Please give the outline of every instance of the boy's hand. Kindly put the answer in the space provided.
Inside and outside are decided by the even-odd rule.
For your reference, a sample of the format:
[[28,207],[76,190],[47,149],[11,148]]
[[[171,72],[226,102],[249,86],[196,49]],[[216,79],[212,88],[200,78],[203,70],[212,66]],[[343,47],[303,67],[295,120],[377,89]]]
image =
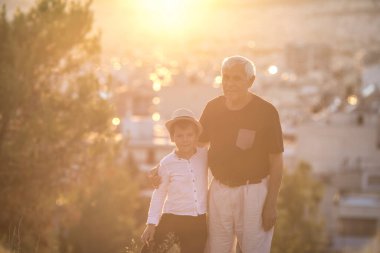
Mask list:
[[146,243],[149,247],[149,244],[152,240],[153,241],[155,231],[156,227],[156,226],[152,224],[148,224],[145,229],[141,237],[141,239],[145,245]]
[[159,186],[161,182],[161,178],[158,174],[159,165],[158,165],[152,169],[148,172],[148,179],[150,183],[153,187],[157,189]]

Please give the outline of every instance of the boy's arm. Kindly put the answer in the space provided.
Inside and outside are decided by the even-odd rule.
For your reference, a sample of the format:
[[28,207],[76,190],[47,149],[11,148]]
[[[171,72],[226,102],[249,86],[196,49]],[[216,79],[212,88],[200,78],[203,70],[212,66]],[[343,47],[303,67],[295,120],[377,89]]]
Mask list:
[[154,237],[156,226],[153,224],[147,224],[145,229],[142,235],[141,234],[141,239],[143,243],[148,245],[149,246],[150,241],[152,241]]
[[161,165],[160,170],[159,168],[158,175],[161,177],[162,181],[158,188],[153,191],[148,214],[147,224],[152,224],[157,225],[162,212],[162,209],[167,195],[169,180],[169,175],[168,175],[166,167]]

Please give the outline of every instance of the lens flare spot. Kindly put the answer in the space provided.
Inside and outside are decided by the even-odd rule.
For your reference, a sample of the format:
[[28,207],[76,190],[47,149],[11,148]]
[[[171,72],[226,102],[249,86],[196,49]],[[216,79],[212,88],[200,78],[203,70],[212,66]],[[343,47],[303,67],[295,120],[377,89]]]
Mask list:
[[152,120],[156,122],[160,120],[160,114],[156,112],[154,114],[153,112],[152,119]]
[[152,99],[152,103],[155,105],[158,105],[160,102],[160,98],[159,97],[155,97]]
[[347,97],[347,103],[351,105],[357,105],[358,101],[358,97],[355,95],[351,95]]
[[153,90],[156,91],[156,92],[161,90],[161,83],[157,81],[155,82],[153,82],[152,87]]
[[278,73],[278,67],[274,65],[272,65],[268,67],[268,70],[267,70],[269,74],[274,75]]
[[115,117],[112,119],[112,123],[115,127],[116,126],[120,125],[121,122],[119,118]]

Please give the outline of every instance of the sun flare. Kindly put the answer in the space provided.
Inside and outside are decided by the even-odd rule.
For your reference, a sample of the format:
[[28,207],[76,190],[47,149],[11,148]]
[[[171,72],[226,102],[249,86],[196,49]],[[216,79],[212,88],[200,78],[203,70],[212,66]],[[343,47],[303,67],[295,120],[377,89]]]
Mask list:
[[137,3],[137,8],[139,15],[142,19],[140,23],[154,30],[167,31],[173,32],[185,29],[192,22],[197,18],[194,15],[198,12],[202,2],[201,0],[139,0]]

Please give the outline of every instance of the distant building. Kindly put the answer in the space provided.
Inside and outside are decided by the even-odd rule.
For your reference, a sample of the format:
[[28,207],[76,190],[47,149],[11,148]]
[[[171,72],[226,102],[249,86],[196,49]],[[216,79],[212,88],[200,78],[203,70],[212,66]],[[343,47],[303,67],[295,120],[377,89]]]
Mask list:
[[350,113],[338,112],[328,115],[321,119],[301,124],[297,129],[297,142],[296,149],[297,161],[306,161],[310,163],[316,173],[320,173],[333,172],[343,168],[347,169],[351,168],[374,167],[380,165],[380,114],[368,114],[358,111]]
[[369,52],[363,57],[361,66],[362,70],[362,76],[361,74],[362,82],[362,86],[360,92],[360,96],[363,98],[363,102],[359,106],[360,111],[370,111],[374,113],[380,114],[380,51],[375,51],[373,52]]
[[325,192],[321,207],[330,241],[330,251],[335,252],[349,253],[380,252],[380,112],[376,106],[380,98],[374,87],[370,92],[366,90],[356,97],[354,105],[350,105],[343,103],[339,106],[335,106],[333,111],[326,110],[324,115],[320,115],[319,119],[301,124],[296,131],[296,161],[305,161],[311,164],[314,173],[319,174],[325,181]]
[[157,106],[157,110],[160,114],[162,119],[169,119],[173,111],[178,108],[184,107],[192,110],[197,117],[200,117],[201,114],[208,101],[220,95],[221,95],[221,88],[213,86],[213,80],[203,80],[198,83],[191,83],[186,80],[184,76],[177,76],[175,80],[173,85],[169,86],[162,87],[161,90],[157,92],[157,96],[160,100],[160,102]]
[[124,137],[125,149],[125,156],[134,161],[134,162],[140,170],[145,171],[150,169],[157,165],[161,158],[163,157],[173,149],[173,145],[170,141],[163,125],[159,118],[153,120],[153,114],[157,111],[152,101],[155,96],[155,93],[150,86],[145,87],[137,87],[121,94],[116,99],[117,111],[121,119],[120,130]]
[[213,83],[194,83],[183,75],[174,76],[173,83],[169,86],[164,86],[154,92],[151,87],[136,88],[125,93],[118,98],[119,112],[122,112],[121,131],[124,137],[126,144],[126,151],[138,165],[141,170],[145,171],[150,169],[154,166],[167,154],[173,150],[174,146],[170,141],[168,133],[164,126],[164,122],[170,118],[173,111],[178,108],[185,107],[193,111],[197,117],[199,117],[208,101],[217,96],[221,93],[220,88],[213,87]]
[[373,168],[356,169],[347,171],[343,169],[329,174],[329,183],[326,187],[324,200],[321,207],[323,213],[326,220],[326,224],[330,241],[330,248],[335,252],[353,253],[360,252],[380,252],[380,166]]
[[126,156],[132,156],[140,170],[146,171],[152,168],[167,154],[173,150],[174,146],[171,142],[165,129],[162,122],[154,122],[150,116],[148,117],[131,117],[125,118],[122,122],[122,130],[126,146],[125,148]]
[[286,46],[285,51],[286,64],[288,69],[298,75],[302,75],[306,74],[310,71],[319,70],[329,72],[330,70],[332,51],[330,47],[324,44],[303,44],[291,43]]
[[375,85],[379,90],[380,88],[380,50],[375,50],[377,51],[370,51],[366,53],[363,57],[361,62],[362,76],[362,87],[366,87],[369,85]]
[[379,240],[377,237],[380,232],[380,197],[377,195],[372,195],[359,194],[355,195],[343,196],[336,208],[337,210],[337,225],[336,233],[333,240],[333,248],[345,252],[379,252],[380,248]]

